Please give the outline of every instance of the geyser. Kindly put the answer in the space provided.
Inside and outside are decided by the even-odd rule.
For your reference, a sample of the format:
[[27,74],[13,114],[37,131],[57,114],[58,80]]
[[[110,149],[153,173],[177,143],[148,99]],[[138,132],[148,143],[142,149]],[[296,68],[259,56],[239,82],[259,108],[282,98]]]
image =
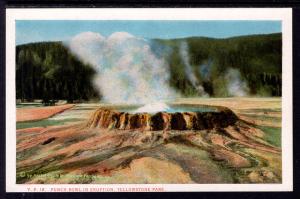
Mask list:
[[91,64],[95,69],[97,73],[94,80],[95,87],[98,89],[102,96],[102,100],[109,103],[142,103],[144,104],[151,103],[163,100],[173,99],[179,95],[169,86],[169,77],[170,75],[168,62],[164,59],[166,55],[163,52],[158,55],[151,42],[151,40],[147,40],[139,37],[137,37],[125,32],[116,32],[107,37],[105,37],[98,33],[90,32],[85,32],[77,35],[70,40],[67,45],[74,54],[80,59],[86,63]]
[[[98,108],[85,125],[90,128],[99,128],[118,129],[127,130],[131,129],[148,130],[198,130],[218,128],[224,128],[235,123],[238,118],[231,110],[225,107],[217,106],[212,106],[176,105],[172,105],[156,104],[155,106],[147,105],[143,107],[135,108],[130,107],[124,108]],[[153,111],[156,109],[151,109],[150,112],[145,112],[149,107],[154,108],[152,107],[164,108],[164,111]]]
[[167,112],[171,110],[171,108],[166,104],[162,102],[157,102],[153,103],[147,104],[137,109],[132,111],[134,113],[153,113],[166,111]]
[[182,59],[185,66],[185,72],[186,74],[193,86],[197,91],[200,96],[204,97],[208,97],[208,95],[204,90],[203,86],[201,85],[199,81],[195,75],[191,66],[190,63],[189,53],[188,46],[187,42],[181,42],[179,51],[181,58]]

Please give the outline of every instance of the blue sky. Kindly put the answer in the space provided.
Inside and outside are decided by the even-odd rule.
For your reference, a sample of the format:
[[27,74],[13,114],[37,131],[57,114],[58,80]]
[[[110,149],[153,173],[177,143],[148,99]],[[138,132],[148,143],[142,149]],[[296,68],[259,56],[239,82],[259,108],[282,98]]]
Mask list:
[[201,36],[217,38],[225,38],[234,36],[254,34],[264,34],[281,32],[281,21],[231,21],[170,21],[154,20],[156,21],[130,20],[115,20],[109,21],[107,20],[103,21],[83,20],[76,21],[70,20],[16,20],[16,45],[21,44],[42,41],[58,41],[67,40],[79,33],[88,31],[97,32],[104,36],[108,36],[115,32],[127,32],[133,35],[149,39],[154,38],[160,38],[164,39],[179,38],[194,36]]

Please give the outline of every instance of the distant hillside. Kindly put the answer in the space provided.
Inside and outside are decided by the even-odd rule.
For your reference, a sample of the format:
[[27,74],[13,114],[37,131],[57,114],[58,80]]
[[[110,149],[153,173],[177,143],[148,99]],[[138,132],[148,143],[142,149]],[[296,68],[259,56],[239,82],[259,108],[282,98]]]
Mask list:
[[99,95],[93,87],[91,80],[95,72],[91,66],[84,64],[71,54],[67,48],[60,42],[44,42],[40,43],[37,43],[22,45],[16,47],[16,98],[24,100],[42,99],[47,103],[51,100],[65,99],[72,103],[75,100],[88,100],[92,98],[99,98]]
[[[229,85],[235,91],[239,91],[238,84],[243,85],[246,95],[267,96],[281,96],[282,46],[281,33],[276,34],[258,35],[236,37],[225,39],[216,39],[200,37],[195,37],[180,39],[165,40],[157,39],[152,41],[154,51],[159,54],[157,47],[168,52],[167,60],[170,67],[170,85],[184,96],[195,96],[200,95],[199,87],[204,90],[202,92],[214,97],[225,97],[235,95],[228,89]],[[97,92],[92,83],[92,79],[95,72],[93,68],[77,59],[61,42],[43,42],[16,46],[16,78],[17,98],[29,100],[36,99],[43,99],[47,101],[54,99],[66,99],[71,102],[75,100],[86,100],[94,98],[100,98],[101,94]]]
[[198,81],[209,95],[219,97],[224,97],[229,96],[225,88],[226,73],[229,68],[238,70],[240,72],[241,80],[245,82],[249,88],[248,95],[269,96],[281,96],[282,46],[281,32],[280,34],[256,35],[236,37],[225,39],[216,39],[200,37],[195,37],[182,39],[164,40],[155,40],[159,43],[169,46],[172,52],[169,61],[171,72],[170,84],[186,95],[196,95],[197,93],[191,81],[186,75],[184,62],[180,54],[180,46],[182,42],[186,42],[188,47],[189,62],[194,73]]

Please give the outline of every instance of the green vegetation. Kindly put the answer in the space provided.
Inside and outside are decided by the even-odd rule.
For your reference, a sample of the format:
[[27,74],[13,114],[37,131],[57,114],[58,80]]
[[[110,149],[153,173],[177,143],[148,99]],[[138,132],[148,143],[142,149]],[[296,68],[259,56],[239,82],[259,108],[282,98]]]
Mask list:
[[[214,162],[211,158],[210,154],[206,151],[194,146],[187,146],[182,144],[176,143],[176,145],[172,144],[165,145],[168,151],[169,149],[170,153],[180,154],[183,154],[177,159],[173,158],[173,159],[182,164],[182,168],[192,174],[196,172],[198,172],[193,169],[199,167],[200,168],[208,170],[208,172],[214,173],[215,175],[220,177],[223,180],[228,183],[232,183],[235,179],[231,178],[235,175],[233,175],[234,171],[230,168],[219,162]],[[197,179],[192,175],[191,176],[192,179],[197,182],[197,181],[202,182],[201,178]],[[172,157],[169,153],[167,157]],[[197,166],[196,166],[194,161],[197,161]]]
[[281,32],[276,34],[243,36],[224,39],[216,39],[201,37],[197,37],[169,40],[158,40],[156,41],[167,46],[171,49],[171,53],[169,57],[170,71],[171,73],[170,84],[186,96],[197,95],[196,90],[190,81],[186,76],[183,62],[180,56],[180,45],[184,42],[188,43],[189,49],[190,64],[198,80],[208,94],[215,97],[226,97],[229,95],[225,89],[226,83],[226,73],[229,68],[236,69],[241,73],[241,80],[246,82],[249,88],[249,95],[266,96],[281,96],[282,46]]
[[258,128],[262,130],[265,134],[265,135],[264,139],[271,144],[278,147],[281,147],[281,128],[276,127],[262,126],[256,126],[256,128]]
[[[186,73],[184,63],[180,54],[180,45],[185,41],[188,45],[188,51],[190,64],[193,72],[199,83],[210,96],[215,97],[226,97],[230,96],[226,87],[228,81],[231,81],[226,75],[229,69],[235,69],[239,71],[241,81],[246,83],[249,88],[248,95],[263,96],[281,96],[282,48],[281,32],[276,34],[243,36],[224,39],[217,39],[201,37],[195,37],[180,39],[163,40],[159,39],[152,40],[153,51],[157,54],[163,56],[167,54],[167,60],[170,66],[170,85],[184,96],[195,96],[199,95],[197,90]],[[68,100],[68,102],[89,100],[101,98],[101,93],[98,94],[92,83],[93,76],[95,72],[91,66],[80,61],[64,46],[62,42],[43,42],[21,45],[16,47],[16,98],[25,101],[31,101],[35,99],[42,99],[44,104],[53,104],[56,100],[61,99]]]
[[73,55],[70,52],[61,42],[41,42],[43,43],[38,43],[22,45],[16,47],[16,95],[17,99],[31,101],[35,99],[43,99],[44,104],[48,104],[51,105],[55,100],[62,99],[68,100],[69,102],[73,102],[75,100],[86,100],[99,97],[95,89],[94,89],[91,81],[95,72],[92,67],[81,62]]
[[69,119],[57,120],[49,119],[45,119],[43,120],[35,121],[21,122],[17,122],[16,127],[18,129],[30,128],[35,127],[45,127],[59,125],[63,125],[69,122],[72,122],[79,121],[79,119]]
[[16,107],[19,108],[30,108],[37,107],[41,107],[44,105],[41,103],[27,103],[25,104],[16,104]]
[[266,121],[270,121],[275,123],[279,122],[280,124],[281,120],[282,122],[281,117],[275,117],[267,115],[257,115],[252,113],[250,114],[246,113],[248,114],[242,113],[244,114],[239,114],[241,115],[255,119]]

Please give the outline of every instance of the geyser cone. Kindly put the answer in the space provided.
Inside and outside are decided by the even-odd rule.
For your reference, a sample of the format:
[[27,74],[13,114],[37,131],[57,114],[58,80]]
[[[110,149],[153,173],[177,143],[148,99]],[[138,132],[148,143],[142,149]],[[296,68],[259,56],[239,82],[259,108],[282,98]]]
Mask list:
[[91,128],[98,128],[121,129],[129,129],[152,130],[199,130],[217,128],[224,128],[235,123],[238,119],[236,115],[229,109],[224,107],[213,107],[215,111],[209,111],[203,112],[199,111],[191,112],[169,112],[145,113],[136,113],[122,112],[115,110],[111,109],[99,108],[92,116],[88,121],[87,126]]

